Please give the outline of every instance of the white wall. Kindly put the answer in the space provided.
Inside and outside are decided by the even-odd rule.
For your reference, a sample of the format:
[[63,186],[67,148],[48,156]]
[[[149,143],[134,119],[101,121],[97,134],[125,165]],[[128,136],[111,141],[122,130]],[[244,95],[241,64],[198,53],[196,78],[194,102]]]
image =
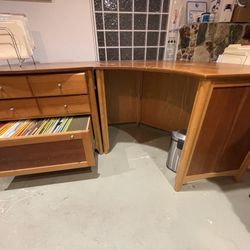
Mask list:
[[31,31],[35,40],[36,48],[34,55],[35,60],[42,62],[63,62],[96,60],[95,38],[92,21],[92,8],[90,0],[53,0],[49,3],[47,3],[28,1],[0,1],[0,13],[24,13],[28,17]]

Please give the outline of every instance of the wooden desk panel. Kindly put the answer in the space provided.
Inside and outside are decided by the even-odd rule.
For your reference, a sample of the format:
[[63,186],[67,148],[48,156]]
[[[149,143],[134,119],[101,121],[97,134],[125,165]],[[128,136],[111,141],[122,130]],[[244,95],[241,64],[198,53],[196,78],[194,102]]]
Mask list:
[[140,106],[139,102],[140,96],[142,76],[142,72],[132,71],[126,71],[117,70],[113,71],[104,71],[105,85],[105,89],[107,101],[107,111],[108,121],[110,124],[127,123],[138,123],[140,119]]
[[238,170],[250,148],[250,131],[249,127],[250,123],[250,86],[246,86],[244,87],[228,87],[230,88],[222,87],[214,88],[203,123],[190,165],[187,176],[209,173],[217,173],[225,171]]
[[140,122],[163,130],[170,131],[182,129],[187,129],[198,85],[198,80],[194,78],[175,75],[171,74],[161,73],[153,73],[145,72],[143,77],[142,90],[141,118]]

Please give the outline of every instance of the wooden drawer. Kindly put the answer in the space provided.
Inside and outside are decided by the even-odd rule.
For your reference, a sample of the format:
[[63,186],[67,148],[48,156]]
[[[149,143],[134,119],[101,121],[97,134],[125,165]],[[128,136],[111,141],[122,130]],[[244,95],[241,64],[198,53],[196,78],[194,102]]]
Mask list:
[[90,108],[89,99],[88,95],[80,95],[78,96],[72,96],[58,97],[38,98],[38,103],[41,111],[43,115],[65,115],[65,116],[77,114],[89,114],[90,112]]
[[28,76],[28,79],[31,86],[33,92],[35,96],[52,96],[63,95],[82,94],[86,94],[88,93],[87,88],[87,83],[85,73],[81,73],[77,74],[54,74],[40,75]]
[[16,99],[14,100],[0,100],[0,119],[2,120],[6,120],[11,119],[9,120],[17,119],[21,119],[26,118],[39,116],[40,112],[35,99]]
[[25,76],[1,76],[0,79],[0,99],[13,98],[31,97],[32,95],[32,93],[29,87],[27,80]]
[[0,176],[15,176],[20,175],[54,171],[77,168],[88,167],[96,165],[95,164],[93,138],[91,127],[90,117],[78,117],[78,126],[76,123],[70,127],[67,132],[52,134],[39,135],[15,137],[16,138],[4,138],[0,139]]

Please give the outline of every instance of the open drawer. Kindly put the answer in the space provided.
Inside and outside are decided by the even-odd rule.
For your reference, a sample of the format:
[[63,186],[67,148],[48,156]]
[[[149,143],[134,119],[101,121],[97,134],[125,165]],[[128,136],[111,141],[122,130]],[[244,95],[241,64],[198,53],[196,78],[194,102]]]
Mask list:
[[93,138],[91,126],[91,120],[89,116],[72,117],[73,118],[66,132],[47,133],[34,135],[10,137],[0,139],[0,176],[13,176],[46,172],[77,168],[90,167],[95,165],[94,151]]

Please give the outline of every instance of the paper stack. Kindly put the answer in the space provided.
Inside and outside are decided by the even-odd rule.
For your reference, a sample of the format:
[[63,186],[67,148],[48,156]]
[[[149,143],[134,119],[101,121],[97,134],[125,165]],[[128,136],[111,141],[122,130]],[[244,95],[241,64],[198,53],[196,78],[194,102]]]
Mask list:
[[15,14],[0,14],[0,60],[17,59],[24,60],[32,57],[34,48],[35,48],[34,41],[29,30],[28,25],[28,20],[25,15]]
[[250,65],[250,45],[232,44],[225,49],[223,54],[219,56],[217,62],[225,63],[238,64]]

